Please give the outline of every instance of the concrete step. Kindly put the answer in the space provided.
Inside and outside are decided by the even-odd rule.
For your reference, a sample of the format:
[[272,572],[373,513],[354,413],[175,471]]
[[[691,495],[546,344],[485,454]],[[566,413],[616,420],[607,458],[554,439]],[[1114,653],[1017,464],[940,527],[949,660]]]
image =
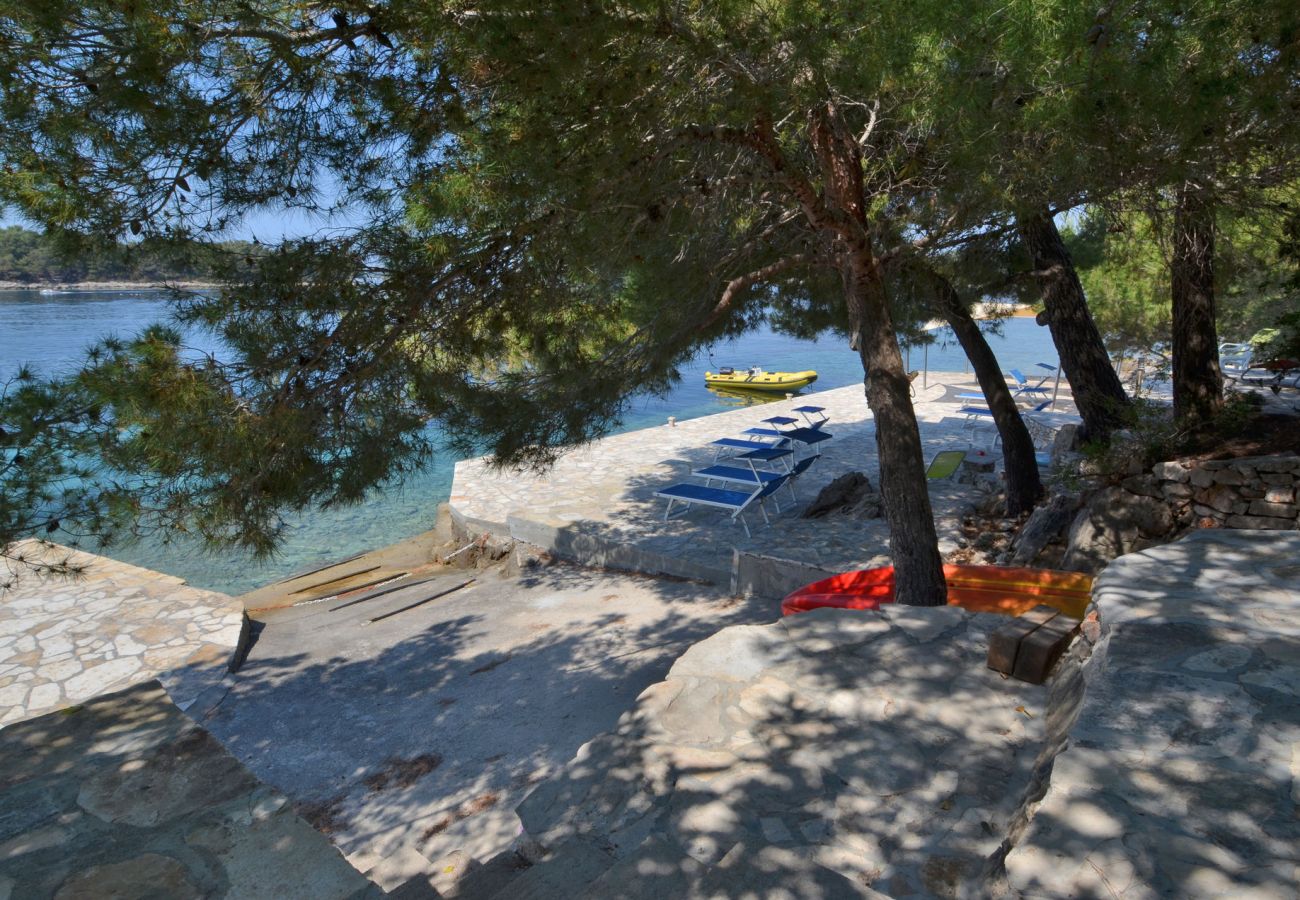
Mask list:
[[574,838],[562,844],[546,859],[521,873],[502,889],[492,895],[492,900],[572,900],[582,895],[587,886],[602,876],[617,860],[595,845],[580,838]]
[[411,879],[385,894],[386,897],[402,900],[442,900],[442,895],[431,885],[427,876],[421,876]]
[[742,897],[793,898],[867,898],[883,900],[884,895],[817,864],[786,848],[742,842],[735,845],[701,880],[688,896],[702,900],[723,900]]
[[578,895],[579,900],[669,900],[691,896],[705,874],[705,866],[689,856],[676,844],[652,834],[628,857],[615,863]]
[[433,875],[433,885],[449,900],[478,900],[495,896],[531,866],[513,850],[507,850],[483,862],[479,862],[462,851],[458,851],[439,861]]
[[[433,887],[430,878],[434,865],[417,851],[409,847],[401,847],[381,860],[365,872],[366,877],[386,891],[391,893],[400,890],[408,891],[401,896],[411,898],[440,896]],[[413,884],[422,881],[430,893],[417,893]]]

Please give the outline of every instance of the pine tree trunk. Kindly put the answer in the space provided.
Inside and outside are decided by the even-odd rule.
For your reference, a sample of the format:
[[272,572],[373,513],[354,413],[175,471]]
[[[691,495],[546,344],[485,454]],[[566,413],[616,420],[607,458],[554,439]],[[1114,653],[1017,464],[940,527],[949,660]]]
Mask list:
[[1173,254],[1171,263],[1172,311],[1172,373],[1175,416],[1180,419],[1201,420],[1210,418],[1222,408],[1222,376],[1218,359],[1214,283],[1214,211],[1206,186],[1188,182],[1179,187],[1174,221]]
[[891,534],[891,557],[895,567],[896,602],[921,606],[942,606],[948,600],[929,494],[919,430],[910,396],[910,387],[892,323],[885,287],[878,265],[867,250],[861,248],[848,257],[845,284],[851,324],[858,337],[858,348],[866,379],[866,397],[874,416],[882,499]]
[[1069,382],[1088,439],[1105,440],[1121,423],[1129,401],[1118,376],[1108,358],[1103,341],[1087,306],[1084,293],[1071,259],[1049,212],[1042,210],[1021,216],[1019,229],[1039,278],[1046,316],[1064,373]]
[[940,274],[932,271],[944,315],[971,363],[997,427],[1001,439],[1006,483],[1007,515],[1016,516],[1033,508],[1043,493],[1033,442],[1003,375],[996,357],[981,331],[950,282]]
[[[866,398],[874,415],[882,499],[891,534],[891,557],[894,564],[896,601],[909,605],[938,606],[946,604],[947,592],[928,489],[919,430],[910,398],[910,389],[891,316],[883,275],[870,241],[860,145],[833,102],[810,112],[807,131],[825,189],[818,191],[810,182],[782,174],[782,178],[793,187],[813,227],[835,236],[838,244],[851,334],[855,335],[866,379]],[[777,173],[785,172],[785,162],[769,142],[766,149]]]

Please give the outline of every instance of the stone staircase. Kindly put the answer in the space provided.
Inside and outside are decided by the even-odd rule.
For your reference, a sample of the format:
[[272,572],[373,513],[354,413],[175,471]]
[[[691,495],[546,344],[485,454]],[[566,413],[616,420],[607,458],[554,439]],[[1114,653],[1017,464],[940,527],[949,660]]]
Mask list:
[[740,897],[839,898],[880,896],[873,891],[786,848],[769,845],[758,839],[737,843],[713,866],[706,866],[684,852],[665,835],[653,834],[622,860],[583,838],[574,838],[557,848],[543,862],[531,867],[491,896],[491,900],[663,900],[670,898],[723,898]]
[[[433,900],[459,898],[463,900],[483,900],[497,895],[531,868],[531,864],[514,850],[506,851],[485,862],[480,862],[463,851],[457,851],[435,862],[410,848],[403,848],[367,870],[364,875],[381,890],[383,896],[396,897],[402,900]],[[506,891],[505,896],[517,896]]]

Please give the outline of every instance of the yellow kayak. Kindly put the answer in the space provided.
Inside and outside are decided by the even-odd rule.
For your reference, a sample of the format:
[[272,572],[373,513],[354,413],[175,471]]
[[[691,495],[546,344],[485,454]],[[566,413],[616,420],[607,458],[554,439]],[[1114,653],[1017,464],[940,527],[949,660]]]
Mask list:
[[751,390],[787,392],[797,390],[812,384],[817,378],[817,372],[810,370],[795,372],[766,372],[758,367],[751,367],[746,370],[738,371],[730,367],[720,367],[719,372],[705,371],[705,381],[707,386],[714,387]]

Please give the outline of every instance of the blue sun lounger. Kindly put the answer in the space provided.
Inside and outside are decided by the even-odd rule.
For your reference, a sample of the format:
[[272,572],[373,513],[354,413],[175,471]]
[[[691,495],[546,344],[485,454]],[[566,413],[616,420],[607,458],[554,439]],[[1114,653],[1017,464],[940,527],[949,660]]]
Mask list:
[[[992,411],[985,406],[964,405],[957,410],[966,416],[965,428],[970,431],[969,442],[973,445],[976,431],[986,427],[992,427],[995,433],[993,447],[1000,447],[1001,435],[996,429],[996,425]],[[1052,403],[1049,399],[1041,402],[1031,410],[1022,410],[1022,417],[1028,422],[1032,415],[1043,411]]]
[[1045,382],[1052,376],[1044,376],[1035,384],[1030,384],[1027,378],[1021,370],[1017,369],[1013,369],[1009,372],[1017,383],[1017,386],[1013,393],[1016,397],[1025,394],[1047,394],[1050,389],[1045,386]]
[[825,414],[825,408],[817,406],[808,405],[795,408],[793,411],[798,413],[804,417],[807,422],[809,427],[816,429],[821,428],[829,419]]
[[767,448],[746,452],[731,458],[740,460],[755,469],[754,462],[761,462],[775,465],[779,463],[787,472],[790,468],[790,458],[794,455],[793,450],[781,447],[772,446]]
[[753,504],[757,502],[766,522],[770,522],[762,501],[786,484],[790,476],[786,473],[749,492],[709,487],[691,483],[680,483],[655,492],[654,496],[667,499],[668,503],[663,520],[668,521],[675,503],[683,503],[687,509],[692,505],[696,504],[730,510],[732,521],[740,521],[747,536],[752,536],[742,513]]
[[786,438],[806,445],[810,447],[823,441],[831,439],[833,435],[819,428],[807,427],[801,427],[784,432]]
[[711,442],[715,449],[715,460],[722,455],[734,456],[754,451],[783,447],[784,441],[775,444],[768,441],[759,441],[737,438],[721,438]]
[[778,438],[785,442],[794,441],[810,448],[823,441],[831,439],[833,435],[819,428],[805,427],[800,427],[784,431],[756,428],[747,429],[744,433],[750,435],[757,435]]
[[714,465],[694,470],[692,474],[706,479],[706,486],[711,486],[711,482],[715,480],[723,482],[750,486],[767,484],[782,477],[786,477],[786,486],[796,503],[798,499],[794,491],[794,483],[820,456],[814,455],[800,460],[788,474],[759,470],[751,464],[746,467],[738,466]]
[[765,440],[777,440],[779,442],[786,440],[788,436],[788,432],[784,432],[774,428],[767,428],[756,427],[747,429],[741,433]]

